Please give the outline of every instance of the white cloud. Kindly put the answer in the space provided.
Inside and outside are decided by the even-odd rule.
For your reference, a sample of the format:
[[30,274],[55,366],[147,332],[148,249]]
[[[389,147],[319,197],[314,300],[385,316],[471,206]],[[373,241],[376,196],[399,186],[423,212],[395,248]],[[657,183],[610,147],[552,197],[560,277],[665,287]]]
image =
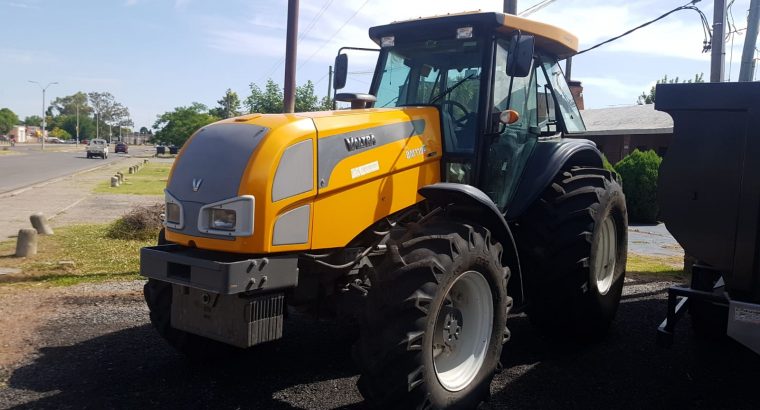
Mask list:
[[[655,84],[655,80],[648,83],[634,84],[623,81],[619,78],[605,77],[585,77],[581,76],[574,79],[580,80],[585,88],[591,88],[595,90],[598,95],[602,93],[619,100],[630,100],[632,104],[637,96],[641,94],[645,90],[649,89]],[[585,91],[584,95],[589,95]]]

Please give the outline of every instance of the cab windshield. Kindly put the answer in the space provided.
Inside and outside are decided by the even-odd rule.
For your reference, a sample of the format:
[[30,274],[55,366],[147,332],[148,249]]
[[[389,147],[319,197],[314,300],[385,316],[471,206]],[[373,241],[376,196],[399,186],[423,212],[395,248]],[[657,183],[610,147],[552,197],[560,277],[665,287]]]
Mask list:
[[465,154],[474,152],[476,136],[477,113],[480,96],[483,50],[482,42],[476,39],[456,40],[445,39],[415,42],[384,49],[380,60],[381,70],[375,83],[377,88],[375,107],[395,107],[413,105],[434,105],[439,107],[443,119],[446,152]]

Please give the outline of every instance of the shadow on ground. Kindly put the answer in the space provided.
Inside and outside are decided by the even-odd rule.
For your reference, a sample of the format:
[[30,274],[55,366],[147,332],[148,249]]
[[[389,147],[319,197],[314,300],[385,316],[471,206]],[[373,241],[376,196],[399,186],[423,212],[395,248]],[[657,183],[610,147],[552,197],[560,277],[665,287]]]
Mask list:
[[13,372],[8,382],[10,388],[47,393],[45,397],[18,407],[22,409],[59,408],[246,408],[270,409],[318,408],[324,397],[342,396],[348,404],[362,401],[354,387],[356,373],[350,360],[350,339],[347,332],[333,324],[311,322],[290,332],[282,342],[262,346],[243,353],[237,360],[214,365],[189,363],[165,344],[149,324],[114,332],[69,346],[43,348],[35,361]]
[[541,339],[532,329],[526,318],[518,318],[510,324],[513,336],[502,357],[505,371],[497,377],[492,386],[492,408],[530,409],[758,409],[756,393],[760,376],[760,357],[737,343],[727,339],[710,342],[697,339],[691,330],[688,315],[678,324],[673,348],[667,349],[656,346],[656,328],[666,313],[665,293],[660,287],[660,291],[645,291],[625,296],[620,306],[616,320],[608,336],[596,345],[571,351],[560,348],[562,341]]
[[[63,330],[52,325],[42,333],[59,347],[42,348],[37,359],[12,373],[8,382],[9,388],[42,393],[42,397],[18,408],[233,408],[280,409],[364,408],[355,386],[356,370],[350,360],[351,332],[331,322],[315,322],[295,316],[290,323],[285,340],[246,352],[239,360],[213,366],[191,365],[162,342],[150,326],[145,325],[119,330],[69,345],[54,338]],[[659,289],[626,296],[608,338],[593,346],[575,350],[562,349],[563,340],[547,340],[537,336],[525,317],[511,318],[512,341],[506,345],[502,359],[505,370],[497,376],[492,386],[492,408],[530,409],[576,409],[665,408],[730,409],[757,408],[755,396],[760,375],[760,358],[732,342],[696,343],[686,320],[679,326],[674,347],[668,350],[655,346],[655,329],[665,313],[662,285]]]

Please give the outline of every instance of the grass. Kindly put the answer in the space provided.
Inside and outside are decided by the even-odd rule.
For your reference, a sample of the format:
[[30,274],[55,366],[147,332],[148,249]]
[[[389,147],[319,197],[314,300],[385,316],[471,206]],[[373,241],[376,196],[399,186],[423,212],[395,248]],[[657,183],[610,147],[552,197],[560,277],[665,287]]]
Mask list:
[[38,237],[38,255],[26,258],[18,258],[13,255],[15,251],[15,241],[0,242],[0,267],[20,268],[23,272],[19,274],[0,275],[0,286],[12,284],[46,284],[52,286],[67,286],[84,282],[95,282],[107,280],[130,280],[139,279],[139,248],[155,244],[155,239],[145,240],[124,240],[107,238],[108,224],[78,225],[57,229],[55,235]]
[[628,255],[626,271],[630,273],[635,273],[651,275],[666,275],[679,276],[683,275],[683,258],[672,256],[657,256],[629,253]]
[[159,163],[149,162],[136,174],[128,174],[128,169],[122,170],[126,181],[120,187],[110,187],[110,180],[101,183],[95,187],[94,192],[99,193],[109,193],[131,195],[163,195],[172,163]]
[[15,151],[9,149],[8,147],[4,146],[2,147],[0,147],[0,155],[18,155],[19,153]]

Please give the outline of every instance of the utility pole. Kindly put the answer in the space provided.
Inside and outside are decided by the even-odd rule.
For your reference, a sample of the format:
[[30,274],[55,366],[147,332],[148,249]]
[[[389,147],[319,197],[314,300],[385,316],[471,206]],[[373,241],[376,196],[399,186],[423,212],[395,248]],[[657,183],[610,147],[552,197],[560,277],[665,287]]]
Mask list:
[[44,88],[38,81],[27,80],[31,83],[35,83],[41,88],[42,92],[42,111],[41,134],[41,150],[45,151],[44,150],[45,146],[45,136],[46,120],[45,109],[46,111],[45,102],[45,96],[46,90],[49,86],[54,85],[59,83],[55,82],[48,83]]
[[723,82],[725,70],[725,44],[726,8],[726,4],[725,0],[714,0],[713,22],[712,39],[711,48],[712,46],[711,59],[710,82]]
[[517,0],[504,0],[503,8],[503,12],[509,14],[517,15]]
[[743,82],[752,81],[756,63],[754,57],[758,34],[758,30],[760,23],[760,0],[751,0],[748,19],[747,31],[744,44],[740,72],[738,81]]
[[76,145],[79,145],[79,127],[80,129],[79,120],[79,106],[77,103],[76,108],[76,132]]
[[297,51],[298,20],[299,4],[299,0],[288,0],[287,38],[286,43],[285,74],[283,91],[284,93],[284,101],[283,112],[288,113],[293,113],[295,108],[296,59]]
[[331,104],[332,88],[333,70],[333,67],[329,65],[328,78],[328,85],[327,98],[328,104],[332,105]]

